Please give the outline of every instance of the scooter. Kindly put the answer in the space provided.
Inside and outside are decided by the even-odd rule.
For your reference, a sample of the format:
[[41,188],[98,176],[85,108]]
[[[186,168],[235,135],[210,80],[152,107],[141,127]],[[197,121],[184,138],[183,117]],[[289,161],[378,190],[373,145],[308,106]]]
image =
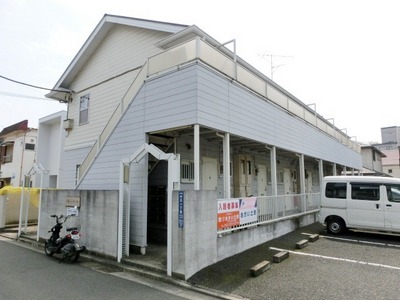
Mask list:
[[51,215],[52,218],[56,218],[56,224],[47,232],[51,233],[50,238],[45,241],[45,254],[48,256],[53,256],[55,253],[64,255],[61,261],[66,261],[72,263],[77,262],[81,253],[86,250],[86,247],[78,245],[75,241],[80,238],[80,225],[74,227],[66,228],[67,234],[62,239],[60,236],[60,232],[63,227],[62,224],[66,222],[71,216],[55,215]]

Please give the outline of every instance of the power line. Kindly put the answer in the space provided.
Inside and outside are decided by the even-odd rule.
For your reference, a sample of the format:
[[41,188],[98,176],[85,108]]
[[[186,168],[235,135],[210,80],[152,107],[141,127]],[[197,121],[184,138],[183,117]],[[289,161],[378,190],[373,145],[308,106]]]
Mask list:
[[48,88],[38,86],[22,82],[16,80],[0,75],[0,78],[13,82],[19,84],[27,86],[34,88],[45,90],[59,92],[68,93],[71,91],[60,90],[56,90]]
[[0,91],[0,95],[2,95],[12,97],[24,98],[28,99],[43,100],[50,101],[54,101],[53,99],[45,98],[38,97],[25,95],[12,93]]

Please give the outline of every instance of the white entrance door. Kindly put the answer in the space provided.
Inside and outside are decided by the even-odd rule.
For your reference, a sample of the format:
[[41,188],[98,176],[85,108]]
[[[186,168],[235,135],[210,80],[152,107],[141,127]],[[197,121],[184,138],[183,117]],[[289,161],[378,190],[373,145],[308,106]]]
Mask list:
[[267,186],[267,173],[266,166],[264,165],[258,165],[257,169],[258,169],[257,179],[258,183],[258,196],[266,196]]
[[284,170],[284,191],[286,196],[285,199],[285,210],[288,211],[293,210],[294,208],[294,199],[292,195],[293,190],[292,189],[293,183],[291,170],[286,168]]
[[308,193],[312,193],[312,172],[307,171],[307,174],[308,176],[305,181],[305,192]]
[[292,194],[292,182],[291,173],[290,169],[285,168],[284,171],[284,193],[287,194]]
[[216,190],[217,186],[217,182],[218,174],[217,169],[218,171],[217,163],[217,159],[205,157],[203,159],[203,165],[202,169],[203,173],[202,180],[203,190]]

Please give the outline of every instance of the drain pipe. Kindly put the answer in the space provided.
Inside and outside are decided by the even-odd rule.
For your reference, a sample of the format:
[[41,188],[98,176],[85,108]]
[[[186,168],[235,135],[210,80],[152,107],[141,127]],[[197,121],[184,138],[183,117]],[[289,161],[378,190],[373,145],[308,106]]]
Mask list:
[[230,187],[230,134],[226,133],[223,135],[217,132],[216,134],[217,136],[222,138],[223,140],[223,175],[224,181],[223,179],[224,185],[224,197],[225,199],[229,199],[231,198]]

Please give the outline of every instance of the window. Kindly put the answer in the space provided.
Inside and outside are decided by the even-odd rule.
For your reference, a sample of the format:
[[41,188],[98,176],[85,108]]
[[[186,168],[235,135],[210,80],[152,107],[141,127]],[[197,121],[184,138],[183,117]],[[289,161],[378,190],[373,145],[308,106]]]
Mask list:
[[181,182],[186,183],[193,183],[194,181],[194,161],[188,160],[181,160]]
[[283,171],[279,171],[277,175],[277,182],[279,183],[283,183],[284,181],[284,173]]
[[388,185],[386,186],[387,192],[387,196],[389,201],[392,202],[400,202],[400,185]]
[[[224,172],[223,168],[223,164],[221,163],[219,166],[219,176],[220,176],[222,177],[224,173],[223,170]],[[230,176],[232,177],[233,172],[232,171],[232,162],[230,162],[230,167],[229,165],[230,171]]]
[[26,143],[25,145],[25,149],[28,150],[35,150],[35,144],[30,143]]
[[87,94],[81,97],[80,96],[80,101],[79,120],[79,125],[84,124],[89,122],[88,116],[89,112],[89,104],[90,96],[91,95]]
[[392,169],[388,169],[388,173],[391,174],[393,172]]
[[14,148],[13,143],[11,144],[3,145],[1,148],[1,162],[2,164],[9,163],[13,161],[13,152]]
[[326,185],[325,192],[325,196],[328,198],[333,198],[346,199],[347,189],[347,184],[342,182],[328,182]]
[[379,188],[379,184],[371,183],[351,183],[352,188],[351,189],[352,195],[352,199],[361,200],[365,200],[378,201],[380,198]]
[[75,187],[78,183],[79,177],[79,169],[81,165],[79,164],[76,165],[75,176]]

